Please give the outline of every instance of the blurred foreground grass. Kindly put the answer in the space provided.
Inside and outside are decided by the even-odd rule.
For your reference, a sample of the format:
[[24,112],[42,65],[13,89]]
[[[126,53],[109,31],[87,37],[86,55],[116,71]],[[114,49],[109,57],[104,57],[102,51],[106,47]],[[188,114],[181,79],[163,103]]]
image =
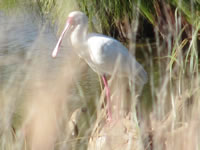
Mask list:
[[[146,149],[150,150],[159,149],[179,149],[183,150],[194,149],[199,149],[200,121],[200,105],[199,101],[200,93],[199,61],[200,31],[200,16],[199,12],[200,4],[198,0],[181,0],[154,1],[136,0],[95,1],[87,0],[82,1],[52,0],[20,1],[15,0],[1,0],[0,7],[3,12],[22,5],[29,6],[28,8],[38,10],[39,15],[50,19],[59,26],[58,32],[61,31],[69,11],[76,9],[80,9],[86,13],[90,19],[90,30],[97,31],[115,37],[124,43],[143,65],[147,71],[149,76],[149,81],[139,97],[129,85],[126,79],[114,79],[110,81],[110,85],[112,92],[113,113],[115,117],[120,116],[115,122],[108,124],[105,121],[104,97],[105,93],[100,87],[100,83],[97,75],[81,60],[72,52],[60,58],[62,62],[53,64],[51,72],[45,67],[52,65],[41,54],[37,55],[33,53],[24,56],[24,60],[14,73],[9,75],[8,79],[2,81],[0,95],[0,149],[39,149],[43,150],[60,149],[87,149],[91,150],[98,149]],[[39,33],[36,40],[28,49],[36,50],[38,45],[40,50],[44,49],[45,44]],[[10,57],[6,57],[8,63]]]

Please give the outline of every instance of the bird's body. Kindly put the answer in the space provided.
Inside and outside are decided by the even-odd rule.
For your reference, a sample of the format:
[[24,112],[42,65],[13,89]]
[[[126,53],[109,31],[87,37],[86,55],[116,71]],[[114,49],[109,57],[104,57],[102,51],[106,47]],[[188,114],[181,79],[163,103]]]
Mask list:
[[[93,70],[101,75],[107,74],[111,75],[115,72],[118,77],[127,77],[132,80],[136,83],[140,84],[142,87],[147,81],[147,74],[141,65],[136,61],[135,57],[130,54],[126,47],[125,47],[118,41],[110,37],[101,34],[93,33],[88,34],[88,20],[87,16],[83,13],[78,11],[75,11],[70,13],[67,21],[66,26],[62,33],[56,46],[52,54],[54,58],[57,54],[57,52],[60,45],[63,37],[66,31],[67,31],[70,37],[70,41],[73,48],[78,55],[84,59]],[[103,83],[106,85],[108,83]]]
[[[87,37],[88,49],[92,62],[96,67],[97,72],[102,74],[103,73],[112,74],[116,64],[117,60],[117,59],[121,59],[121,62],[126,62],[129,60],[126,58],[130,57],[130,56],[121,43],[120,43],[114,39],[100,34],[89,34],[88,39]],[[123,70],[121,69],[120,74],[125,74],[126,70],[125,72],[125,67]],[[122,65],[123,65],[123,63],[119,63],[119,65]],[[117,68],[122,68],[120,66]],[[123,71],[124,73],[122,73]]]
[[142,66],[138,64],[136,60],[122,44],[118,41],[110,37],[104,35],[98,34],[89,34],[87,41],[88,45],[89,45],[88,49],[93,63],[97,66],[97,72],[101,73],[106,73],[110,75],[112,75],[116,70],[117,76],[122,77],[127,77],[131,79],[133,81],[135,76],[136,77],[140,70],[141,71],[145,74],[142,78],[143,82],[146,83],[147,76]]
[[[106,73],[107,74],[111,75],[114,73],[116,73],[118,77],[127,77],[132,80],[134,80],[137,76],[138,80],[137,79],[138,83],[140,79],[140,84],[142,84],[146,83],[147,79],[147,77],[146,73],[143,68],[122,44],[116,40],[110,37],[101,34],[91,33],[93,34],[88,34],[86,42],[87,43],[85,47],[86,50],[85,55],[81,56],[81,57],[85,59],[92,69],[96,72],[102,75]],[[142,72],[142,74],[138,76],[137,75],[141,72]],[[84,56],[88,54],[88,57]]]

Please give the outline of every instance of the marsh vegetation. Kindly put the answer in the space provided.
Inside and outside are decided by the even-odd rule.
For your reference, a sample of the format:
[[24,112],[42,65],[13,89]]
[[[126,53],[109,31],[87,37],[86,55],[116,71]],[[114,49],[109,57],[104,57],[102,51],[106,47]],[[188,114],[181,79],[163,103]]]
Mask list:
[[[101,0],[97,1],[89,0],[78,1],[74,0],[0,0],[0,149],[4,150],[17,149],[32,149],[51,150],[86,149],[90,150],[99,149],[145,149],[149,150],[162,149],[170,150],[175,149],[179,150],[199,149],[200,133],[200,104],[199,100],[200,94],[199,58],[200,42],[200,0],[194,0]],[[111,90],[113,116],[121,116],[108,125],[105,120],[106,116],[105,93],[102,83],[98,75],[89,68],[87,64],[74,53],[67,42],[63,42],[60,53],[56,59],[51,59],[51,53],[64,26],[68,15],[72,10],[80,10],[86,13],[89,18],[89,31],[101,33],[114,37],[124,44],[144,67],[148,74],[149,80],[140,94],[135,90],[127,79],[121,79],[110,77],[109,85]]]

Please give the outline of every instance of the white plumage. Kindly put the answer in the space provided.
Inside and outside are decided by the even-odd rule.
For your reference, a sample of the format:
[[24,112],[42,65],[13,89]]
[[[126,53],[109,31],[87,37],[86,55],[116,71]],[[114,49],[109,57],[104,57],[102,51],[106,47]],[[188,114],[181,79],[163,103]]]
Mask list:
[[104,35],[98,34],[89,34],[87,40],[88,45],[88,49],[92,62],[91,62],[94,66],[94,70],[100,74],[105,73],[112,75],[113,72],[116,71],[116,75],[120,77],[127,77],[132,80],[136,80],[136,84],[137,83],[144,84],[147,82],[147,74],[144,70],[142,66],[136,61],[135,57],[131,55],[128,51],[121,43],[114,39],[110,37]]
[[[65,32],[69,35],[70,41],[73,48],[79,56],[83,58],[94,71],[102,75],[107,74],[112,75],[115,71],[117,76],[122,77],[127,77],[142,87],[146,83],[148,78],[147,74],[141,65],[136,61],[135,57],[130,54],[126,47],[125,47],[118,41],[110,37],[101,34],[93,33],[89,34],[87,33],[88,27],[88,17],[83,13],[79,11],[74,11],[69,14],[66,25],[52,54],[53,57],[56,57],[58,50]],[[107,93],[108,104],[109,106],[109,90]],[[104,81],[105,86],[108,85]]]
[[87,34],[88,20],[87,16],[83,12],[75,11],[70,13],[67,21],[66,26],[62,33],[58,42],[52,54],[54,58],[57,54],[58,48],[66,31],[69,33],[72,46],[80,57],[82,57],[89,64],[92,69],[100,74],[107,74],[111,75],[116,68],[117,70],[117,76],[127,77],[132,80],[141,84],[145,84],[148,78],[147,74],[143,68],[136,60],[120,42],[110,37],[100,34],[95,33]]

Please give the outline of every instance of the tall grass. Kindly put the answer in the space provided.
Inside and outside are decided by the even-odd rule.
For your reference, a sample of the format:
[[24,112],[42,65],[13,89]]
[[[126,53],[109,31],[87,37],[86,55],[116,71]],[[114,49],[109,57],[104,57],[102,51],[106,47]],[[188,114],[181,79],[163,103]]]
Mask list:
[[[43,150],[48,149],[86,149],[90,150],[99,149],[146,149],[150,150],[161,149],[182,149],[199,149],[200,131],[199,122],[200,106],[199,99],[200,93],[199,60],[199,43],[200,32],[199,9],[200,5],[199,1],[174,0],[162,1],[157,0],[151,1],[140,0],[126,1],[117,0],[109,1],[94,1],[86,0],[80,1],[48,0],[30,1],[29,6],[36,5],[40,15],[54,18],[52,22],[59,26],[58,32],[61,31],[67,17],[68,12],[74,9],[79,9],[85,12],[89,16],[90,22],[90,30],[99,32],[116,37],[123,42],[143,65],[148,73],[149,81],[141,93],[137,93],[137,87],[135,87],[126,79],[122,79],[110,77],[109,85],[111,89],[112,110],[114,121],[110,123],[106,123],[105,98],[105,91],[102,86],[97,74],[92,71],[81,59],[72,52],[62,52],[63,56],[61,56],[57,59],[49,61],[51,51],[54,47],[54,44],[46,42],[42,35],[44,28],[40,28],[41,32],[31,46],[28,47],[29,52],[25,54],[23,63],[19,65],[12,75],[3,80],[0,93],[0,149],[39,149]],[[147,31],[142,25],[151,26],[153,35],[139,39]],[[1,7],[3,11],[7,6],[12,7],[17,6],[18,1],[12,1],[12,5],[5,1],[2,1],[5,7]],[[49,49],[48,54],[44,54],[44,49]],[[0,50],[4,51],[6,47],[0,47]],[[64,44],[65,49],[69,49],[68,45]],[[34,51],[39,49],[41,51],[37,53]],[[7,57],[10,62],[12,57]],[[143,42],[138,44],[138,41]]]

